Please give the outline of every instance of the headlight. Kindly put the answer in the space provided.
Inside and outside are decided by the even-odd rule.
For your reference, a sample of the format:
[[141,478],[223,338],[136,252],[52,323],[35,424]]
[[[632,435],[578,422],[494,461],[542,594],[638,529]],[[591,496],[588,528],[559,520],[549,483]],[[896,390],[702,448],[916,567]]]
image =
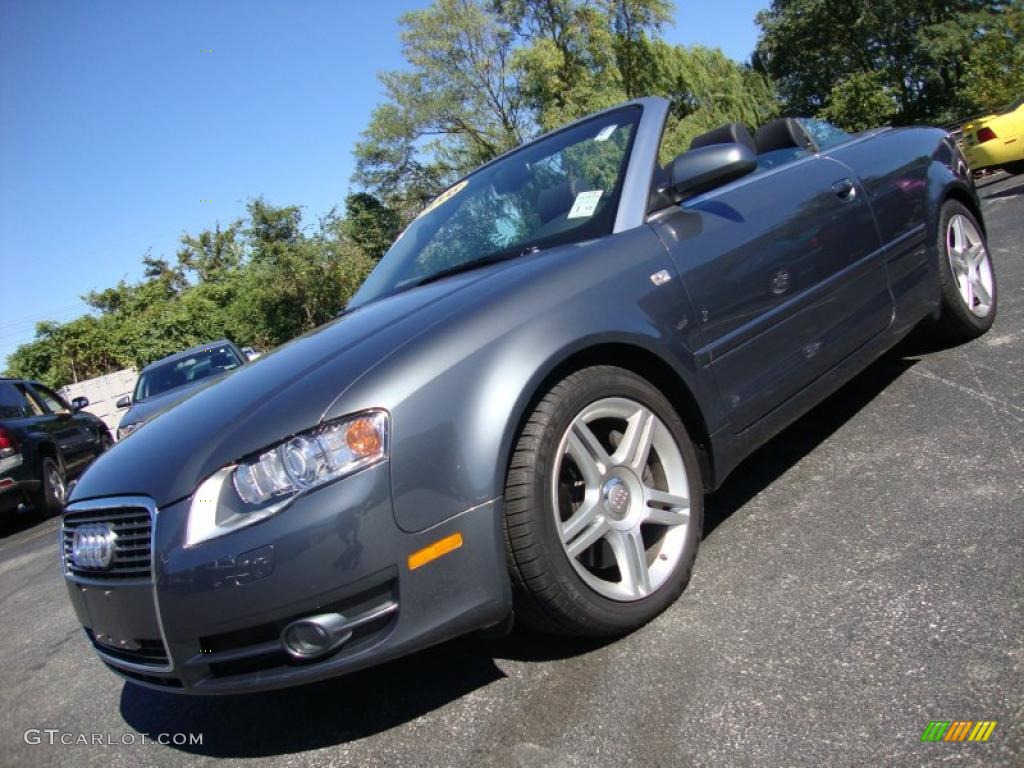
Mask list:
[[388,458],[388,417],[386,412],[374,409],[327,423],[292,437],[235,465],[223,468],[205,480],[194,493],[190,508],[185,546],[191,546],[256,522],[281,511],[295,498],[303,493],[339,479]]
[[118,440],[123,439],[132,433],[140,426],[142,422],[133,422],[118,427],[117,432]]

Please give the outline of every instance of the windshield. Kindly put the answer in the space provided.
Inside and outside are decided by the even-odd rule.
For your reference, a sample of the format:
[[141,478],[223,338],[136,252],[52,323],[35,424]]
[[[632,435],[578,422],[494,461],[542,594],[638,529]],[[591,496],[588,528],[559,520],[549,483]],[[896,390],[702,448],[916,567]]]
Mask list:
[[820,150],[826,150],[850,140],[852,135],[832,124],[823,120],[812,118],[799,118],[799,121],[804,129],[812,138]]
[[145,371],[139,376],[132,399],[137,402],[208,377],[228,371],[240,365],[241,361],[231,346],[227,344],[221,344],[197,351],[179,359],[173,360]]
[[590,119],[523,147],[470,175],[441,194],[409,225],[384,256],[348,305],[351,309],[385,296],[473,266],[557,245],[592,239],[611,233],[632,140],[642,109],[630,107]]

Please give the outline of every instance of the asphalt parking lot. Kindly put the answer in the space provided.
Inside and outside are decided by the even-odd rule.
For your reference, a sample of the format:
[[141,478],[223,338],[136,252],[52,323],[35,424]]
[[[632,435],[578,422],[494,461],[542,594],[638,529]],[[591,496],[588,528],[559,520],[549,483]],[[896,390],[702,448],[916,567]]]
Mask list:
[[[1024,761],[1024,520],[1024,177],[999,174],[979,182],[999,284],[999,318],[988,336],[963,347],[935,351],[913,342],[882,360],[747,461],[708,503],[705,535],[691,586],[674,606],[649,626],[615,643],[571,642],[517,633],[501,642],[466,638],[380,668],[303,689],[226,699],[182,697],[123,684],[96,660],[71,611],[57,563],[55,523],[25,516],[0,522],[0,765],[121,766],[267,762],[275,765],[428,766],[798,765],[817,766],[958,764],[1019,765]],[[921,743],[920,735],[930,720],[998,720],[987,743]],[[163,745],[151,742],[162,734],[202,734],[202,745]],[[61,734],[100,734],[105,744],[59,744]]]

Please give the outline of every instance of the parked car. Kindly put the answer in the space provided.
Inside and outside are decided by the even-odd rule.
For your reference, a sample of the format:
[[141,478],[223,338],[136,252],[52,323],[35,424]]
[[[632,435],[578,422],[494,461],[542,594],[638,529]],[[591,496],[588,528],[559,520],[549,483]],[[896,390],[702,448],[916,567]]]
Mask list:
[[83,410],[89,404],[86,398],[76,398],[71,405],[51,389],[37,382],[10,378],[0,378],[0,514],[16,510],[23,503],[32,505],[38,513],[53,514],[60,511],[65,500],[67,481],[77,475],[112,444],[111,436],[102,420]]
[[63,520],[64,570],[71,601],[98,654],[116,673],[151,687],[194,693],[244,692],[307,682],[359,669],[482,627],[507,628],[512,616],[546,632],[618,636],[650,620],[677,598],[690,577],[701,536],[703,495],[716,489],[744,457],[867,366],[924,320],[947,339],[966,340],[986,332],[996,314],[996,283],[977,196],[967,164],[946,131],[924,128],[882,129],[853,136],[784,118],[755,132],[733,123],[699,137],[664,168],[657,162],[669,101],[649,97],[592,116],[531,142],[474,171],[437,198],[399,237],[340,316],[189,399],[109,452],[79,481]]
[[962,143],[967,161],[973,171],[977,171],[988,168],[1000,168],[1012,174],[1024,174],[1024,98],[1003,111],[973,120],[962,127]]
[[140,374],[136,382],[133,395],[120,398],[116,403],[116,407],[129,409],[122,417],[117,430],[119,440],[129,435],[145,423],[171,408],[201,388],[217,382],[229,372],[249,361],[248,357],[232,342],[226,338],[202,344],[161,359],[145,367]]

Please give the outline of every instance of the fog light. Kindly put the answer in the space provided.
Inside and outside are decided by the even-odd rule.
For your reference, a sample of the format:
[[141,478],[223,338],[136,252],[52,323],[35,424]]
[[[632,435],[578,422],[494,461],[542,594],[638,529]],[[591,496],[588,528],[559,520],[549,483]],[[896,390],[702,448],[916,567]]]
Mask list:
[[353,636],[348,621],[341,613],[318,615],[301,619],[289,624],[282,633],[282,642],[286,650],[292,657],[305,660],[319,658],[335,650]]

